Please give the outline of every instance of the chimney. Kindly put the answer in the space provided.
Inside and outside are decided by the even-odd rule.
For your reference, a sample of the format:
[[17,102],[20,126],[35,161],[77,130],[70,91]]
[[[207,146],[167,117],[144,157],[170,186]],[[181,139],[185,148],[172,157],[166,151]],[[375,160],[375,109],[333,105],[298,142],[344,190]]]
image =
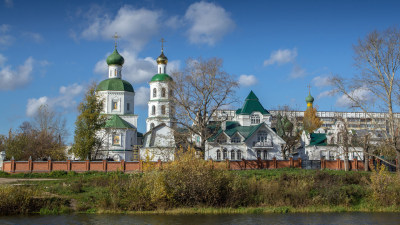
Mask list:
[[221,129],[225,131],[226,129],[226,121],[223,121],[221,124]]

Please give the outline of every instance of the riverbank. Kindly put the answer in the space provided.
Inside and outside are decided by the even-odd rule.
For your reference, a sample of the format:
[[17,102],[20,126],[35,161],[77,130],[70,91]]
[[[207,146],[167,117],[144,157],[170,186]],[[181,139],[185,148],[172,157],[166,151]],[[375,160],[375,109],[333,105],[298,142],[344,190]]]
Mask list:
[[148,167],[147,172],[129,174],[116,172],[110,173],[95,172],[85,173],[79,173],[54,172],[47,174],[8,174],[0,173],[0,177],[17,178],[51,178],[56,180],[33,181],[33,180],[18,181],[18,185],[7,184],[0,186],[0,215],[14,215],[36,213],[44,214],[87,213],[164,214],[168,215],[183,214],[237,214],[282,213],[347,212],[400,212],[400,178],[398,174],[390,173],[382,169],[377,172],[345,171],[287,169],[232,171],[211,169],[207,162],[189,157],[178,160],[161,170]]

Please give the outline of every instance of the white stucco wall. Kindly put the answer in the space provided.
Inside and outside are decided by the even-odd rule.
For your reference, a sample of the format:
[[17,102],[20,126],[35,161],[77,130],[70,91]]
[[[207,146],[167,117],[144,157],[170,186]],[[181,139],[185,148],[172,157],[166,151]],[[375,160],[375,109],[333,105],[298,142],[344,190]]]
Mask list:
[[147,157],[151,161],[156,161],[159,159],[163,161],[170,161],[174,160],[175,147],[174,135],[173,130],[169,127],[165,125],[161,125],[154,128],[149,132],[145,134],[144,139],[143,147],[140,152],[141,159],[145,161]]

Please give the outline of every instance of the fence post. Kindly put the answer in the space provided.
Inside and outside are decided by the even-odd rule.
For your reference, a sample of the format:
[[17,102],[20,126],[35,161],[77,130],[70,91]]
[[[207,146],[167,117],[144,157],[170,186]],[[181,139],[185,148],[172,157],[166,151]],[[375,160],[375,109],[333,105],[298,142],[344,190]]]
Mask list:
[[107,170],[107,160],[105,159],[103,159],[103,171],[106,172]]
[[299,164],[299,168],[302,168],[302,159],[300,158],[298,158]]
[[123,158],[120,163],[121,163],[121,168],[122,172],[125,172],[125,161]]
[[337,159],[337,170],[341,170],[341,161],[339,157]]
[[67,171],[71,171],[71,160],[69,159],[67,159]]
[[228,158],[226,160],[226,167],[229,171],[230,169],[230,162]]
[[247,164],[246,166],[246,161],[243,157],[242,160],[244,163],[244,168],[246,171]]
[[10,161],[11,161],[11,173],[14,173],[15,171],[15,160],[13,156],[12,157]]
[[161,159],[158,159],[158,169],[162,169],[162,163]]
[[32,157],[30,156],[28,160],[28,169],[31,174],[33,169],[32,161]]
[[293,168],[294,166],[293,157],[290,157],[289,161],[290,163],[290,168]]
[[90,162],[88,158],[86,160],[86,171],[90,171]]
[[275,169],[277,169],[277,162],[276,157],[273,157],[274,170]]
[[48,159],[48,169],[50,173],[52,170],[52,161],[50,156]]

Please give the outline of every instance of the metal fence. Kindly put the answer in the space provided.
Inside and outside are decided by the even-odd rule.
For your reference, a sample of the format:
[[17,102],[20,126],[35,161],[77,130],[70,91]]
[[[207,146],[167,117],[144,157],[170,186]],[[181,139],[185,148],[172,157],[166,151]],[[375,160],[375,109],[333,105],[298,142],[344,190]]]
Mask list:
[[301,165],[303,169],[321,169],[321,160],[302,160],[302,165]]

